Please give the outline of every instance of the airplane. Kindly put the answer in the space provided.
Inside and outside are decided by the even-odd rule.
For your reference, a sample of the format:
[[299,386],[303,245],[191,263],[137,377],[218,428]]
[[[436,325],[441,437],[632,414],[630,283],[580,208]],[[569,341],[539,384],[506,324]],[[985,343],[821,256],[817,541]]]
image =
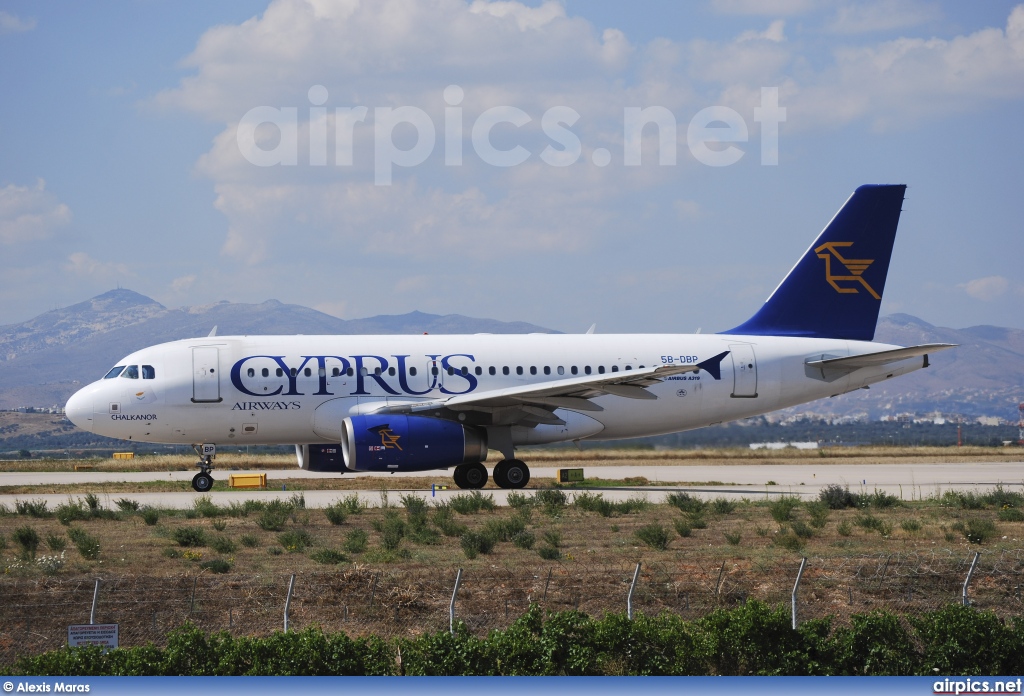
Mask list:
[[498,487],[518,490],[530,481],[530,469],[515,453],[525,445],[623,439],[672,433],[745,418],[860,389],[929,366],[929,355],[954,345],[928,344],[909,347],[872,343],[906,185],[867,185],[857,188],[756,313],[743,324],[716,334],[612,334],[275,336],[209,336],[161,344],[129,354],[99,380],[81,389],[68,400],[65,414],[76,426],[101,435],[137,442],[193,445],[199,457],[192,487],[201,493],[212,489],[216,445],[293,445],[301,469],[325,472],[404,472],[452,469],[456,486],[479,490],[488,482],[487,450],[501,452],[489,475]]

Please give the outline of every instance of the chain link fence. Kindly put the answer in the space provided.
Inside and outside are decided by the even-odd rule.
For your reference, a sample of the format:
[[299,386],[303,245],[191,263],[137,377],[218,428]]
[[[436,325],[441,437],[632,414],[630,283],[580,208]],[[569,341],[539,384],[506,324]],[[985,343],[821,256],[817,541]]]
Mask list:
[[[296,574],[292,595],[288,602],[289,574],[145,576],[3,578],[0,582],[0,663],[9,664],[20,656],[60,648],[66,643],[68,625],[88,623],[96,596],[95,623],[118,623],[121,647],[165,643],[167,632],[188,622],[208,631],[226,631],[237,636],[265,635],[283,629],[287,602],[289,631],[318,626],[327,632],[343,631],[353,637],[373,634],[388,638],[447,630],[457,566],[441,566],[408,570],[353,566],[338,571]],[[828,616],[843,624],[853,614],[883,609],[913,616],[959,601],[975,553],[946,551],[876,555],[809,557],[796,594],[799,621]],[[534,603],[550,611],[577,610],[597,617],[609,612],[624,613],[637,564],[601,565],[566,559],[534,567],[511,565],[472,566],[464,570],[454,606],[455,616],[475,635],[506,627]],[[668,611],[695,620],[716,609],[734,607],[750,599],[789,606],[801,560],[765,565],[748,558],[716,563],[643,559],[632,597],[632,609],[649,615]],[[1021,595],[1024,578],[1024,549],[982,554],[967,590],[970,604],[1005,618],[1024,614]]]

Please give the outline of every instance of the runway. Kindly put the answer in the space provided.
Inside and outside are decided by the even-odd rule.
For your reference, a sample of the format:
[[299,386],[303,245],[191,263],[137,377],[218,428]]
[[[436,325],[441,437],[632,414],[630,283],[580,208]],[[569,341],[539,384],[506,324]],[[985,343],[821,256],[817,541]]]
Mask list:
[[[818,463],[792,464],[649,466],[584,466],[587,478],[622,480],[631,477],[646,477],[648,485],[592,489],[615,501],[642,494],[652,503],[661,502],[670,492],[681,491],[707,499],[718,497],[759,499],[768,496],[795,495],[807,500],[816,498],[823,487],[835,484],[849,487],[850,491],[871,493],[876,489],[909,500],[940,496],[948,489],[984,491],[1001,485],[1008,490],[1024,491],[1024,461],[944,464],[822,464]],[[346,473],[343,477],[369,477],[380,481],[372,490],[302,490],[307,507],[321,508],[354,493],[369,506],[381,505],[381,487],[390,489],[388,503],[396,505],[401,494],[413,493],[430,499],[431,489],[402,486],[402,479],[426,479],[450,489],[433,492],[436,501],[464,492],[455,488],[449,471],[386,474]],[[191,481],[194,471],[167,472],[94,472],[0,473],[0,487],[48,484],[78,484],[122,482]],[[214,478],[223,482],[232,473],[267,473],[267,490],[214,491],[208,494],[220,506],[249,499],[289,499],[297,490],[281,490],[285,479],[339,479],[339,474],[290,470],[214,471]],[[200,494],[191,492],[104,493],[104,504],[113,508],[115,499],[128,498],[149,506],[176,509],[190,508]],[[0,494],[0,503],[12,510],[16,500],[45,500],[51,509],[68,500],[68,494]],[[533,478],[555,478],[557,468],[530,467]],[[505,505],[508,491],[488,488],[484,493],[493,495],[496,504]]]

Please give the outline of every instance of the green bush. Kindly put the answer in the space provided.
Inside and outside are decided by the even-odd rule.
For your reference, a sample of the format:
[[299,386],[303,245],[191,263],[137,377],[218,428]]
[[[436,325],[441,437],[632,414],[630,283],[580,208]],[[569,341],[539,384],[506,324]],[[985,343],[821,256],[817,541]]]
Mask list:
[[666,498],[666,502],[670,505],[684,512],[694,514],[698,514],[704,511],[706,504],[700,499],[683,492],[674,493],[669,494]]
[[202,527],[187,526],[177,528],[172,532],[172,537],[177,544],[182,547],[203,547],[208,545],[206,532]]
[[858,506],[862,507],[871,506],[871,507],[883,509],[903,506],[903,501],[898,497],[876,488],[872,494],[862,496]]
[[335,565],[348,561],[346,555],[338,551],[327,548],[320,548],[310,553],[309,557],[315,562],[326,565]]
[[532,549],[535,543],[535,535],[529,531],[523,530],[512,536],[511,541],[518,548],[528,550]]
[[225,536],[217,536],[210,540],[209,545],[212,549],[218,553],[225,554],[229,554],[235,552],[237,548],[236,544],[229,538]]
[[517,534],[522,533],[525,529],[525,523],[521,517],[517,516],[512,516],[514,517],[489,520],[483,525],[482,533],[491,537],[499,542],[505,542],[509,541]]
[[558,530],[550,529],[552,530],[545,530],[542,535],[545,543],[552,547],[558,548],[561,544],[561,536]]
[[978,510],[985,508],[985,499],[980,495],[972,491],[964,492],[952,490],[946,490],[942,496],[941,500],[942,504],[952,507],[968,510]]
[[521,509],[530,507],[535,504],[535,500],[532,496],[528,496],[517,491],[512,490],[507,497],[507,502],[508,506],[514,509]]
[[392,551],[398,548],[406,533],[406,523],[401,518],[397,512],[393,510],[387,510],[384,517],[380,520],[374,521],[373,526],[380,534],[380,539],[381,547],[387,551]]
[[997,516],[1000,521],[1009,522],[1024,522],[1024,510],[1012,507],[1004,507],[998,511]]
[[226,514],[217,505],[212,502],[211,496],[207,495],[203,495],[196,498],[193,502],[193,510],[200,516],[206,518],[213,518]]
[[228,560],[221,558],[216,558],[198,564],[200,568],[215,574],[224,574],[229,572],[233,566]]
[[552,515],[558,514],[567,506],[568,499],[565,493],[557,489],[542,489],[537,492],[534,497],[537,505],[541,506],[545,513]]
[[781,524],[788,522],[791,519],[793,510],[799,505],[799,499],[794,496],[788,496],[784,495],[770,502],[769,507],[769,511],[772,518],[777,522]]
[[692,533],[692,528],[687,518],[678,518],[674,520],[674,526],[678,534],[682,537],[690,537]]
[[64,536],[57,534],[51,533],[46,536],[46,542],[48,547],[51,551],[59,553],[65,550],[67,545],[67,541]]
[[289,552],[301,552],[313,545],[313,541],[308,532],[302,529],[294,529],[282,533],[278,535],[278,541],[283,548]]
[[983,496],[983,500],[986,505],[999,509],[1014,508],[1024,508],[1024,493],[1004,490],[1001,484],[997,484],[996,488]]
[[347,496],[340,501],[344,507],[344,508],[349,514],[354,515],[362,513],[363,509],[363,505],[358,495],[354,493]]
[[740,544],[741,540],[741,532],[726,532],[723,533],[726,540],[729,544],[735,546]]
[[345,551],[356,554],[364,552],[368,544],[368,535],[366,531],[360,528],[354,528],[348,532],[343,543],[343,547]]
[[438,504],[433,511],[433,521],[442,534],[449,537],[459,537],[467,531],[468,527],[465,525],[456,521],[453,515],[453,508],[447,504]]
[[339,501],[327,506],[323,509],[324,513],[331,525],[340,525],[344,524],[349,514],[346,506],[343,501]]
[[787,530],[782,531],[773,538],[773,544],[779,547],[792,551],[800,551],[804,545],[803,539]]
[[82,557],[88,560],[94,560],[98,558],[101,550],[99,540],[88,534],[83,528],[71,526],[67,531],[68,536],[76,547]]
[[240,538],[240,543],[244,546],[248,548],[254,548],[260,546],[260,541],[259,537],[253,534],[243,534]]
[[475,559],[479,553],[487,554],[491,553],[495,544],[495,540],[487,534],[468,531],[460,537],[460,545],[468,559]]
[[482,510],[488,511],[493,510],[495,506],[492,495],[485,496],[478,491],[475,490],[469,493],[455,495],[448,499],[447,505],[456,512],[465,515],[476,513]]
[[995,524],[992,520],[979,518],[967,518],[951,526],[958,531],[970,542],[974,544],[984,544],[997,534],[997,528]]
[[557,560],[561,557],[561,553],[558,548],[550,546],[542,546],[537,549],[539,557],[545,560]]
[[824,503],[830,510],[839,510],[847,508],[855,507],[857,504],[855,495],[850,492],[848,487],[844,487],[837,484],[831,484],[820,490],[819,495],[820,502]]
[[120,511],[128,513],[138,512],[140,509],[140,505],[137,501],[125,498],[122,498],[115,501],[115,503]]
[[830,513],[830,509],[829,505],[821,501],[816,501],[806,504],[805,508],[810,518],[810,525],[817,529],[821,529],[825,527]]
[[29,526],[23,526],[15,530],[12,534],[13,539],[21,548],[21,558],[25,560],[34,560],[41,541],[39,534],[35,529]]
[[707,522],[701,514],[695,513],[689,516],[688,520],[688,524],[694,529],[704,529],[708,527]]
[[711,508],[714,513],[723,515],[726,514],[730,514],[734,512],[736,507],[734,502],[722,497],[714,499],[711,503]]
[[141,515],[144,522],[147,526],[154,526],[158,523],[160,516],[158,510],[148,507],[142,510]]
[[211,526],[217,531],[221,532],[225,530],[227,525],[226,520],[222,519],[215,519],[211,522]]
[[814,532],[812,528],[801,520],[794,520],[790,523],[790,527],[795,535],[803,539],[809,539],[814,536]]
[[909,533],[916,533],[922,529],[922,525],[920,521],[912,518],[901,520],[900,526],[903,530]]
[[293,510],[292,506],[279,500],[273,500],[264,507],[259,513],[257,520],[257,525],[262,529],[266,531],[281,531]]
[[669,537],[667,530],[660,524],[650,524],[641,527],[635,531],[635,536],[644,544],[651,548],[658,550],[664,550],[667,548]]
[[24,500],[19,500],[15,501],[15,510],[17,515],[23,515],[35,518],[50,518],[52,515],[48,508],[48,504],[45,500],[39,499],[30,501]]

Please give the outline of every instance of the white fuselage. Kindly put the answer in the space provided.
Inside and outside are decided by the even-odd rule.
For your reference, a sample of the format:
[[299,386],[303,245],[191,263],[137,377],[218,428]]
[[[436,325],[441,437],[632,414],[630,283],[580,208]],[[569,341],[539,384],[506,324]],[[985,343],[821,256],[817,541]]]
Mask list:
[[[514,445],[640,437],[676,432],[748,417],[857,389],[921,368],[921,357],[828,377],[806,365],[806,361],[876,352],[897,347],[850,340],[724,335],[529,335],[319,336],[264,336],[210,337],[166,343],[135,352],[117,363],[138,368],[85,386],[68,401],[67,414],[75,424],[104,436],[143,442],[189,444],[298,444],[339,443],[343,419],[390,405],[548,382],[574,377],[664,365],[694,364],[726,350],[719,381],[704,371],[672,376],[646,389],[657,399],[637,399],[605,394],[592,400],[602,411],[557,409],[554,414],[565,423],[512,427]],[[492,416],[500,423],[500,408]]]

